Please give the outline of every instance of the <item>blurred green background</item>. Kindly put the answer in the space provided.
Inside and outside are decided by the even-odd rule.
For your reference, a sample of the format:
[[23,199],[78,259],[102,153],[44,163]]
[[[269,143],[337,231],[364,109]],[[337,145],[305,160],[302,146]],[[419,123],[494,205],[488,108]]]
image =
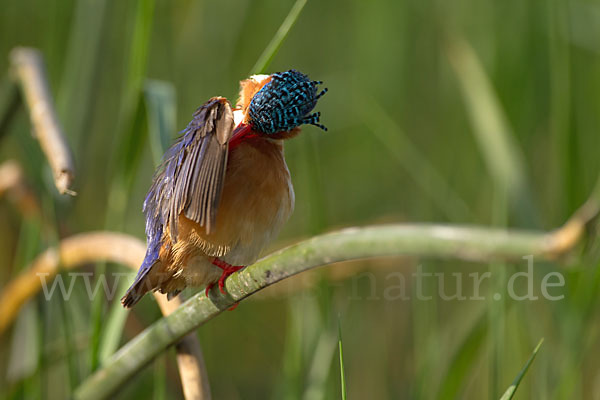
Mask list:
[[[317,105],[328,133],[307,126],[299,137],[286,144],[286,156],[296,189],[296,211],[272,249],[339,227],[392,222],[430,222],[490,225],[549,230],[562,224],[588,196],[600,171],[600,1],[458,0],[309,1],[268,69],[270,73],[295,68],[324,83],[330,92]],[[566,281],[560,301],[493,300],[492,294],[504,289],[509,276],[527,265],[467,263],[415,258],[356,262],[321,269],[275,286],[199,329],[214,399],[340,399],[340,377],[337,351],[338,319],[342,330],[347,391],[349,399],[498,399],[516,375],[541,337],[546,341],[514,398],[524,399],[600,399],[598,259],[582,251],[558,263],[536,263],[534,286],[538,292],[544,274],[560,270]],[[23,217],[8,199],[0,199],[0,288],[20,272],[35,256],[67,235],[106,228],[145,238],[141,206],[162,149],[186,125],[195,109],[213,95],[235,99],[239,81],[254,72],[252,68],[294,4],[291,0],[228,1],[0,0],[0,70],[8,78],[10,49],[27,45],[43,51],[52,92],[75,158],[77,198],[59,197],[23,109],[0,139],[0,160],[17,159],[40,200],[42,215]],[[23,309],[16,324],[0,343],[0,398],[64,398],[118,345],[129,340],[161,315],[149,295],[126,318],[101,296],[90,303],[82,281],[77,281],[70,301],[39,295]],[[448,294],[457,291],[451,273],[464,273],[463,294],[473,293],[466,274],[492,272],[491,279],[482,286],[483,301],[416,300],[411,275],[420,264],[426,272],[444,272]],[[182,396],[172,348],[133,379],[117,398],[177,398]],[[407,279],[409,300],[389,298],[399,271]],[[119,265],[89,266],[84,271],[123,271]],[[438,293],[440,281],[426,280],[425,292]]]

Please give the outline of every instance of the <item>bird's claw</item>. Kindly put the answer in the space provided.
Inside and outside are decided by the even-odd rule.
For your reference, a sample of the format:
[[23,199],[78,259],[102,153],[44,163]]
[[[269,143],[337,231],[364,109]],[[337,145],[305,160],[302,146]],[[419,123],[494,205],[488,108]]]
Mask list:
[[205,293],[206,297],[209,297],[209,293],[210,289],[214,286],[214,283],[213,283],[206,285]]
[[[223,270],[222,274],[218,281],[219,289],[222,294],[226,294],[224,287],[226,279],[232,274],[244,268],[244,266],[234,266],[227,263],[217,258],[215,258],[212,263]],[[208,293],[208,289],[214,285],[214,283],[207,287],[207,295]]]
[[[244,266],[233,266],[217,258],[215,258],[212,263],[223,270],[222,274],[218,281],[219,289],[222,294],[226,294],[224,286],[225,284],[225,280],[232,274],[244,268]],[[209,290],[216,284],[212,283],[206,286],[205,294],[208,298]],[[229,311],[234,310],[240,303],[236,303],[227,310]]]

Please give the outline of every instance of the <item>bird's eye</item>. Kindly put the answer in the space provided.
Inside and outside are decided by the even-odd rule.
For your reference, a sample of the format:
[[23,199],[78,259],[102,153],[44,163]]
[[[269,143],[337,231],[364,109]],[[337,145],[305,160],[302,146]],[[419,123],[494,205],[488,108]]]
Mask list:
[[319,124],[320,112],[310,114],[316,105],[319,98],[326,93],[328,89],[323,89],[318,94],[318,85],[323,83],[319,81],[312,81],[305,75],[295,70],[272,74],[271,81],[255,94],[251,101],[249,109],[249,122],[253,129],[268,134],[289,131],[303,124],[311,124],[326,130],[325,126]]

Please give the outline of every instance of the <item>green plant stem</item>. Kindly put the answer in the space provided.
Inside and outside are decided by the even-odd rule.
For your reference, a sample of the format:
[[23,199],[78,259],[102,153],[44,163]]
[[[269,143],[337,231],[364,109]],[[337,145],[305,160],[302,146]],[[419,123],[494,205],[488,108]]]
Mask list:
[[525,166],[525,157],[519,145],[491,80],[486,72],[480,59],[470,43],[458,33],[449,31],[446,52],[457,77],[474,134],[484,160],[487,165],[490,175],[496,186],[505,190],[510,200],[512,209],[527,226],[537,226],[537,210],[534,208]]
[[456,227],[424,224],[420,225],[389,225],[347,229],[314,237],[276,252],[230,277],[226,282],[227,295],[220,295],[217,287],[213,288],[207,297],[201,291],[168,316],[159,320],[129,342],[109,359],[102,368],[88,378],[75,392],[75,399],[98,399],[107,398],[158,355],[185,335],[240,301],[263,288],[306,270],[331,263],[373,257],[413,255],[481,261],[498,260],[519,260],[525,255],[532,255],[540,259],[553,259],[556,255],[556,246],[564,251],[569,250],[556,241],[557,234],[472,227]]
[[534,360],[540,348],[543,343],[544,339],[542,338],[538,343],[532,353],[525,365],[518,374],[512,383],[499,400],[511,400],[525,374],[526,374],[530,366]]
[[[114,229],[120,229],[122,225],[126,211],[128,201],[139,165],[146,135],[146,130],[144,126],[145,111],[143,105],[143,84],[146,73],[148,54],[154,20],[155,0],[138,0],[135,7],[133,34],[130,49],[127,77],[122,96],[123,100],[122,109],[117,126],[119,133],[114,162],[115,168],[107,199],[108,203],[105,226]],[[105,325],[112,329],[103,329],[105,313],[101,298],[97,297],[93,303],[92,332],[92,337],[90,349],[90,359],[91,369],[94,370],[105,360],[101,357],[112,354],[116,349],[120,341],[123,326],[126,319],[127,311],[120,307],[119,302],[114,302],[108,313],[109,322]],[[98,277],[105,272],[106,265],[97,266]]]
[[346,389],[345,374],[344,370],[343,351],[342,341],[341,324],[338,319],[338,348],[339,352],[340,372],[340,376],[341,394],[342,400],[346,400],[347,396]]
[[19,89],[16,83],[13,79],[6,79],[2,84],[0,91],[0,139],[6,133],[22,103]]
[[261,55],[249,74],[264,74],[292,28],[295,24],[299,16],[307,2],[307,0],[297,0],[294,4],[289,13],[274,36]]

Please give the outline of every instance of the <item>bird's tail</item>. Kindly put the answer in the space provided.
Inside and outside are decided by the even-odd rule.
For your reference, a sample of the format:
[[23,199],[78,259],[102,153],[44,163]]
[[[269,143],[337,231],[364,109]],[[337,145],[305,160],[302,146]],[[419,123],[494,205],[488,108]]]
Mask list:
[[129,288],[121,299],[121,303],[124,307],[129,308],[133,306],[148,292],[156,289],[156,285],[149,279],[149,272],[160,262],[159,258],[160,240],[156,240],[149,244],[144,260],[133,283]]

